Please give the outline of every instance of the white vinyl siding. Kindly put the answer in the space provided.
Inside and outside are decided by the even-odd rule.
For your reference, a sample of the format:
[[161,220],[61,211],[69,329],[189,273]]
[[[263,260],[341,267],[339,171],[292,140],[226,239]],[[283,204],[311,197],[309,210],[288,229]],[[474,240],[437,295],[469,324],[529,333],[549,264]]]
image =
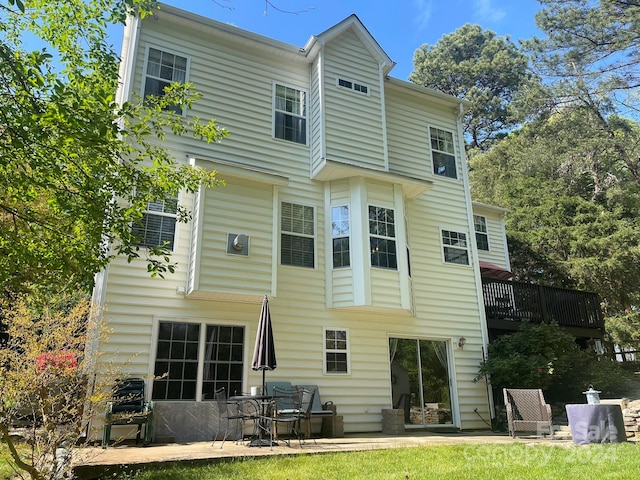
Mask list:
[[[380,83],[380,72],[377,63],[355,33],[347,30],[340,37],[340,41],[329,41],[324,50],[324,82],[331,88],[326,88],[324,104],[326,157],[333,160],[347,162],[351,164],[381,170],[387,168],[384,125],[382,115],[384,106],[380,89],[376,88]],[[344,88],[335,88],[336,78],[358,78],[358,84],[369,86],[367,95],[357,94]]]
[[506,241],[506,237],[503,218],[504,212],[488,208],[480,204],[474,204],[473,208],[474,212],[474,217],[479,216],[485,219],[487,241],[491,250],[483,250],[478,247],[478,256],[480,261],[484,261],[510,270]]
[[428,128],[425,128],[425,123],[438,128],[454,132],[454,140],[458,143],[458,137],[453,128],[456,120],[455,113],[450,107],[446,109],[429,98],[407,89],[403,89],[396,84],[387,81],[385,93],[388,147],[389,155],[389,168],[392,172],[423,179],[434,179]]
[[[226,186],[210,189],[203,189],[197,197],[196,211],[198,215],[192,220],[194,248],[189,275],[192,279],[188,293],[195,298],[242,299],[252,295],[257,300],[273,290],[272,275],[273,270],[272,257],[274,219],[274,194],[272,185],[237,178],[227,177]],[[228,233],[243,234],[249,238],[248,256],[231,255],[227,254]]]

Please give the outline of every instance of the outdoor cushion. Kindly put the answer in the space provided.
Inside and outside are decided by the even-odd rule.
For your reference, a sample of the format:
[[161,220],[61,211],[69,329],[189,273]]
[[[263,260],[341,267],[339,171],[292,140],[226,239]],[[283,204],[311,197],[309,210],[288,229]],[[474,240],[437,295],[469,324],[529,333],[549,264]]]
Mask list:
[[332,406],[332,402],[327,402],[324,404],[322,404],[319,393],[319,389],[317,385],[298,385],[298,386],[310,391],[314,392],[313,403],[311,409],[311,416],[334,415],[335,411],[327,407]]

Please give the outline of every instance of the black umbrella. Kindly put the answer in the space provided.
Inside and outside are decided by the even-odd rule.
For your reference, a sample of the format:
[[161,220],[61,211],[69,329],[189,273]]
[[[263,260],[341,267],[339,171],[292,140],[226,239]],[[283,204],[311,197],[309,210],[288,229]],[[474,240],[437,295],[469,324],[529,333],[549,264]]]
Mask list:
[[277,364],[272,330],[270,310],[267,297],[265,294],[262,305],[258,326],[252,362],[252,370],[262,370],[262,390],[263,394],[267,394],[266,390],[265,375],[265,370],[273,370],[277,368]]

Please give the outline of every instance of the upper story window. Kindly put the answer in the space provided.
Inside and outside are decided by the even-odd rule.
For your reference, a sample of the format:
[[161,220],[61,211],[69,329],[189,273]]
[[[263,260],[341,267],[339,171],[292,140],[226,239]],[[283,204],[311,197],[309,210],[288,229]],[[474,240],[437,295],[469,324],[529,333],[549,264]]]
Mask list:
[[454,146],[453,133],[433,127],[430,127],[430,140],[433,163],[433,170],[435,174],[451,178],[457,179],[455,150]]
[[479,250],[489,251],[488,232],[487,234],[486,217],[478,215],[474,215],[474,227],[476,239],[477,246]]
[[390,269],[397,269],[396,239],[395,229],[394,210],[382,207],[369,206],[369,230],[370,238],[371,266],[376,267]]
[[150,201],[141,219],[132,225],[132,233],[138,240],[138,245],[148,247],[164,246],[171,250],[174,248],[175,232],[178,206],[177,197],[168,197],[163,200]]
[[465,265],[469,265],[469,258],[466,234],[464,233],[446,230],[441,230],[444,258],[445,262]]
[[344,329],[334,329],[324,328],[324,345],[325,367],[325,373],[340,374],[345,374],[349,373],[349,358],[348,331]]
[[365,85],[342,78],[337,78],[337,86],[358,92],[368,95],[369,91],[369,87]]
[[332,207],[332,228],[333,268],[350,267],[350,231],[349,208],[347,205]]
[[274,97],[274,135],[276,138],[290,141],[297,143],[306,145],[307,141],[306,126],[307,107],[306,102],[306,92],[290,87],[279,84],[275,84]]
[[[148,52],[144,90],[144,97],[151,95],[161,97],[165,94],[164,89],[173,83],[185,83],[187,71],[187,58],[160,50],[149,46]],[[182,107],[177,105],[167,108],[180,114],[182,111]]]
[[314,268],[315,264],[314,260],[315,250],[315,227],[314,208],[309,206],[295,204],[286,202],[282,202],[281,207],[281,263],[284,265],[290,265],[310,268]]

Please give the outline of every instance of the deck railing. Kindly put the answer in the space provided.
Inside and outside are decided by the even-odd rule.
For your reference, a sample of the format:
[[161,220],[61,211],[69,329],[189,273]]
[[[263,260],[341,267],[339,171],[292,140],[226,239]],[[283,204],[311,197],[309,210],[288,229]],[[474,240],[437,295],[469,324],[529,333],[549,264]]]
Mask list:
[[599,296],[594,293],[532,284],[521,282],[482,278],[485,311],[488,321],[494,320],[521,321],[527,320],[533,323],[545,323],[556,322],[561,326],[584,328],[590,328],[602,330],[604,326],[604,320],[600,307]]

